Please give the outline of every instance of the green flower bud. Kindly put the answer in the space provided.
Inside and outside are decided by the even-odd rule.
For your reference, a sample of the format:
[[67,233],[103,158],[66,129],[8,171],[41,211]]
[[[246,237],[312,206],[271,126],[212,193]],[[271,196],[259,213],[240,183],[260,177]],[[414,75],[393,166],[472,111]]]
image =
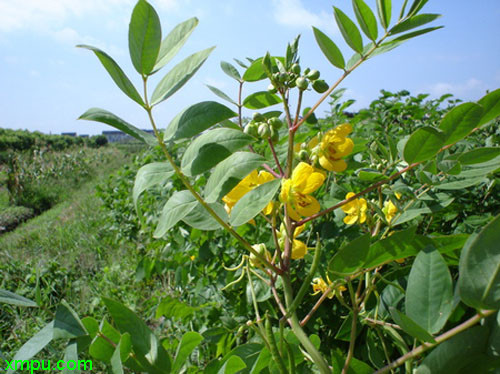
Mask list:
[[329,87],[327,83],[323,80],[318,80],[315,80],[312,84],[313,89],[317,92],[319,93],[323,93],[327,91]]
[[306,78],[304,77],[298,77],[295,82],[297,86],[300,90],[306,90],[308,87],[308,82]]
[[320,72],[317,70],[311,70],[310,72],[306,74],[306,77],[312,81],[317,80],[320,76]]
[[271,127],[275,129],[279,129],[281,128],[283,124],[281,120],[277,117],[271,117],[267,122]]
[[261,122],[265,120],[265,117],[261,114],[257,112],[254,112],[252,116],[253,120],[253,121],[257,122]]
[[287,81],[288,77],[289,76],[285,73],[279,73],[279,82],[283,83]]
[[[253,249],[262,256],[268,260],[270,260],[271,257],[264,243],[259,243],[261,244],[256,244],[252,246]],[[249,261],[251,266],[257,267],[261,267],[261,262],[254,253],[251,253],[249,257]]]
[[291,67],[291,71],[296,74],[300,74],[301,70],[301,68],[299,64],[298,63],[294,63]]
[[309,159],[309,155],[307,151],[303,149],[299,151],[298,156],[301,161],[307,161]]
[[273,143],[277,143],[279,140],[279,131],[276,129],[272,127],[271,128],[271,140]]
[[306,75],[310,72],[310,68],[306,68],[304,71],[304,75]]
[[258,134],[261,138],[266,139],[268,139],[269,138],[271,134],[271,130],[269,125],[266,123],[261,123],[258,128]]
[[250,123],[246,125],[244,129],[244,133],[254,137],[258,137],[258,126],[254,123]]

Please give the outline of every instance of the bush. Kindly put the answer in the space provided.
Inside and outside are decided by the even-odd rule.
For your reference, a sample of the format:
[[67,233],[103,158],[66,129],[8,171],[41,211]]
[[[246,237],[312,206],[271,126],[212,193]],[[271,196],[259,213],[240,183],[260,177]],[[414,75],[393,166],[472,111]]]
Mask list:
[[20,224],[33,217],[34,215],[34,210],[30,208],[22,206],[18,206],[14,207],[9,207],[0,212],[0,234],[12,230]]

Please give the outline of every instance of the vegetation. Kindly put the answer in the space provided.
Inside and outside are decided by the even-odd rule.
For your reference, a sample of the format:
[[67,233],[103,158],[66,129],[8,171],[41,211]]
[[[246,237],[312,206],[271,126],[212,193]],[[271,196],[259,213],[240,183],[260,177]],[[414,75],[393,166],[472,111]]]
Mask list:
[[[500,90],[490,92],[476,102],[463,103],[448,96],[429,101],[426,96],[382,91],[382,96],[357,113],[346,112],[352,102],[343,102],[337,85],[367,59],[436,28],[416,29],[439,16],[421,13],[426,0],[405,1],[397,21],[391,25],[391,1],[377,1],[379,22],[363,0],[352,1],[359,27],[336,7],[334,17],[348,46],[356,52],[348,62],[333,41],[317,28],[312,29],[319,46],[333,66],[343,71],[337,83],[329,85],[317,70],[300,67],[298,38],[288,45],[284,56],[267,55],[236,64],[221,62],[222,70],[235,80],[236,100],[212,86],[213,93],[230,104],[233,109],[212,100],[191,105],[175,117],[164,132],[157,129],[153,109],[181,88],[203,64],[212,49],[197,52],[171,69],[149,96],[149,77],[162,69],[184,43],[198,22],[192,18],[177,26],[162,42],[159,18],[147,1],[139,0],[132,14],[129,33],[131,59],[145,86],[142,96],[110,56],[89,45],[120,89],[147,112],[155,136],[140,130],[110,112],[97,108],[86,111],[80,118],[110,124],[150,146],[148,150],[97,188],[105,211],[91,220],[78,219],[62,239],[63,247],[54,246],[46,252],[48,274],[23,268],[13,246],[6,249],[6,278],[0,286],[19,294],[0,293],[0,300],[9,304],[3,326],[21,323],[22,315],[36,315],[23,326],[23,338],[37,326],[41,329],[29,340],[9,336],[1,348],[7,360],[29,359],[43,349],[70,359],[89,356],[115,373],[134,372],[161,373],[445,373],[494,372],[499,367],[500,251],[499,180],[500,163],[499,132]],[[264,79],[270,83],[269,89],[241,97],[242,87]],[[329,117],[317,119],[314,110],[326,99],[332,99]],[[303,95],[319,95],[316,104],[308,109],[301,106]],[[72,243],[80,244],[85,251],[62,249]],[[254,112],[250,120],[243,117],[243,108]],[[282,110],[261,111],[277,104]],[[34,242],[48,240],[43,232]],[[16,274],[32,274],[22,281]],[[93,233],[88,244],[83,233]],[[370,40],[364,44],[361,32]],[[17,309],[18,305],[37,309]]]

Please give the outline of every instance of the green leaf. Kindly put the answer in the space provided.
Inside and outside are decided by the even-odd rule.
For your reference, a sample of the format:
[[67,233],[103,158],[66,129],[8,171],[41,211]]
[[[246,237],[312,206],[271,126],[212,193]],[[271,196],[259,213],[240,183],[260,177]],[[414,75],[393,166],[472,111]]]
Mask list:
[[446,145],[455,143],[463,138],[471,132],[474,128],[478,126],[480,120],[483,113],[483,109],[480,105],[470,102],[456,106],[445,115],[438,128],[445,134],[445,143]]
[[138,171],[136,175],[132,194],[133,200],[136,209],[137,211],[137,202],[140,195],[146,190],[156,185],[161,184],[167,181],[174,173],[174,172],[170,164],[166,162],[155,162],[142,166]]
[[157,145],[157,141],[154,136],[144,131],[139,129],[125,121],[120,118],[112,113],[100,108],[91,108],[86,112],[78,118],[81,119],[99,122],[107,124],[151,146]]
[[130,334],[132,344],[134,351],[141,356],[145,357],[145,361],[158,373],[170,373],[172,364],[171,359],[156,336],[151,331],[144,322],[135,315],[132,311],[121,304],[113,300],[107,298],[103,298],[104,302],[116,325],[121,333],[126,333]]
[[220,199],[233,189],[241,180],[264,163],[265,159],[261,156],[257,154],[248,152],[236,152],[226,159],[217,165],[207,182],[205,189],[205,193],[206,201],[210,203],[218,201]]
[[122,374],[124,373],[123,368],[122,361],[120,353],[121,351],[121,340],[116,347],[110,360],[112,374]]
[[[419,374],[451,373],[459,373],[461,368],[469,364],[475,362],[478,366],[477,354],[485,351],[489,333],[488,328],[484,327],[476,326],[462,332],[437,346],[423,361],[414,373]],[[483,371],[475,371],[478,373]]]
[[253,137],[244,133],[240,130],[224,128],[219,128],[205,132],[194,140],[188,147],[184,153],[181,164],[182,170],[186,175],[191,176],[197,175],[209,170],[238,150],[250,144],[256,140]]
[[[352,356],[349,367],[346,374],[372,374],[376,371],[374,369],[364,362],[359,360]],[[332,353],[332,358],[333,374],[341,374],[341,371],[345,363],[346,358],[341,351],[337,348],[336,350],[332,350],[331,355]]]
[[234,374],[238,372],[247,367],[243,360],[240,357],[236,356],[231,356],[218,371],[218,374]]
[[486,162],[491,160],[495,158],[500,155],[500,147],[482,147],[484,148],[479,148],[459,155],[458,161],[464,165],[468,165]]
[[409,317],[404,314],[396,309],[390,306],[390,312],[393,319],[404,331],[413,337],[423,342],[432,343],[436,343],[435,339],[428,332]]
[[420,251],[428,245],[433,243],[428,238],[415,234],[416,226],[414,226],[404,230],[395,232],[395,233],[386,239],[380,240],[371,245],[365,260],[364,268],[374,268],[391,261],[397,260],[416,255]]
[[407,315],[427,331],[433,334],[439,332],[444,326],[452,311],[453,305],[453,289],[451,276],[445,261],[438,251],[434,247],[429,247],[418,254],[412,266],[408,280],[408,285],[406,290],[405,309]]
[[[262,63],[263,58],[258,58],[252,62],[243,75],[242,80],[248,82],[254,82],[262,80],[267,78],[266,72],[264,70]],[[271,60],[273,71],[277,71],[276,60],[278,60],[284,64],[284,57],[272,57]]]
[[241,76],[237,69],[231,64],[227,62],[223,61],[221,61],[220,65],[223,72],[227,74],[230,77],[238,81],[241,81]]
[[[68,365],[70,361],[74,362],[75,368],[79,369],[80,364],[78,360],[77,344],[75,339],[71,339],[66,347],[64,355],[64,359],[63,359],[66,363],[65,367],[62,374],[68,374],[73,372],[74,370],[69,369],[67,365]],[[80,370],[77,370],[76,373],[80,373]]]
[[389,27],[391,16],[391,9],[392,7],[391,0],[377,0],[377,9],[379,17],[381,24],[385,30]]
[[412,17],[398,24],[392,28],[389,32],[390,35],[394,35],[398,33],[404,32],[418,27],[431,22],[438,18],[442,16],[439,14],[421,14]]
[[405,161],[409,164],[426,161],[433,157],[442,147],[444,145],[445,135],[435,128],[426,126],[418,129],[412,134],[406,143],[403,154]]
[[77,47],[87,49],[93,51],[118,87],[128,96],[133,100],[142,106],[145,105],[143,100],[139,94],[135,87],[117,63],[107,54],[103,51],[95,47],[87,45],[77,45]]
[[353,0],[353,6],[356,17],[360,26],[362,30],[369,39],[373,41],[377,40],[378,34],[377,21],[372,11],[368,5],[362,0]]
[[180,301],[176,298],[166,296],[161,302],[157,308],[155,316],[159,318],[163,316],[170,319],[179,319],[185,322],[191,319],[196,311],[200,309],[200,307],[194,307]]
[[156,87],[152,95],[151,102],[151,106],[157,105],[168,98],[180,89],[198,70],[203,64],[215,47],[212,47],[193,54],[179,63],[166,74]]
[[252,94],[246,97],[243,102],[243,106],[249,109],[260,109],[277,104],[282,102],[282,99],[276,95],[266,91],[260,91]]
[[153,73],[158,71],[164,66],[175,56],[185,43],[195,28],[198,24],[198,18],[193,17],[177,25],[165,38],[161,43],[161,45],[158,56],[157,61],[154,67],[154,71]]
[[353,240],[343,247],[333,256],[328,265],[328,270],[330,274],[334,275],[335,278],[346,276],[356,273],[364,267],[365,262],[370,246],[370,235],[366,234]]
[[360,170],[359,175],[358,173],[359,180],[367,182],[375,183],[375,182],[386,179],[387,177],[383,174],[379,172],[375,171],[365,170]]
[[407,17],[411,17],[418,13],[428,1],[429,0],[414,0],[408,12]]
[[132,62],[137,72],[142,75],[148,75],[152,72],[157,60],[160,48],[161,40],[161,27],[158,15],[152,6],[146,0],[139,0],[134,8],[129,27],[129,51]]
[[165,130],[164,139],[167,140],[176,140],[184,138],[190,138],[223,121],[237,116],[237,114],[225,106],[217,102],[211,101],[205,101],[190,106],[182,111],[173,119]]
[[325,34],[317,28],[313,27],[314,35],[318,45],[325,56],[332,64],[340,69],[345,69],[345,61],[343,56],[340,50],[334,42]]
[[85,335],[87,335],[87,332],[75,311],[71,308],[65,300],[62,300],[60,304],[57,309],[54,322],[53,333],[53,339],[59,339],[61,338],[66,339],[70,339]]
[[458,287],[461,300],[466,304],[477,309],[500,309],[500,250],[498,243],[500,243],[500,214],[495,219],[486,226],[482,230],[479,234],[465,244],[460,257]]
[[176,191],[173,194],[164,206],[155,231],[153,235],[156,238],[162,238],[166,233],[170,229],[187,215],[195,208],[197,201],[190,191],[186,190]]
[[38,305],[34,302],[28,299],[14,293],[1,289],[0,290],[0,303],[5,303],[18,306],[29,307],[37,307]]
[[[31,359],[33,357],[52,341],[53,337],[53,330],[54,322],[51,322],[33,336],[24,344],[20,348],[12,359],[13,361],[20,360],[22,361]],[[10,369],[7,372],[7,374],[11,374],[15,372]]]
[[[98,329],[101,333],[93,338],[92,342],[89,348],[89,353],[92,357],[105,362],[109,363],[113,354],[114,350],[114,346],[110,342],[117,344],[120,340],[120,333],[112,326],[105,320],[103,319]],[[102,333],[106,338],[105,340],[101,335]]]
[[479,127],[485,124],[499,116],[500,116],[500,89],[491,92],[486,95],[477,102],[483,107],[483,113],[481,119],[478,124],[478,128]]
[[391,40],[390,42],[395,42],[393,43],[405,41],[412,38],[437,30],[443,28],[443,26],[439,26],[435,27],[432,27],[419,30],[405,34]]
[[452,182],[444,183],[434,186],[435,189],[442,190],[461,190],[481,183],[487,180],[483,177],[478,177],[476,178],[470,178],[457,180]]
[[235,105],[238,105],[235,101],[230,98],[229,96],[219,89],[210,85],[206,84],[207,87],[216,95],[224,100],[225,100]]
[[231,212],[230,222],[232,226],[238,226],[248,222],[262,211],[269,203],[273,199],[281,184],[281,179],[274,179],[255,188],[246,194],[236,203]]
[[186,332],[182,337],[177,350],[173,364],[172,369],[173,372],[179,372],[186,360],[192,352],[201,342],[204,339],[203,336],[196,332]]
[[361,54],[363,50],[363,43],[361,35],[357,27],[353,21],[344,13],[338,8],[334,7],[334,15],[337,23],[342,35],[347,43],[352,49]]
[[[197,229],[204,231],[211,231],[216,230],[222,228],[222,227],[199,202],[195,207],[182,219],[185,223]],[[224,208],[220,203],[216,202],[214,203],[210,203],[208,204],[223,221],[226,222],[228,221],[227,213]]]

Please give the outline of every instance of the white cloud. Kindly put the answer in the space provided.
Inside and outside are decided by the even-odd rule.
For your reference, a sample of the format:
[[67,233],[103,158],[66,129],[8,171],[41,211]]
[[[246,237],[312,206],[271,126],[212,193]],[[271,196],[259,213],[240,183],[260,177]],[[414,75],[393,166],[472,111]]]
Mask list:
[[440,96],[445,94],[450,93],[459,98],[467,97],[473,97],[480,94],[485,92],[488,87],[485,83],[475,78],[471,78],[464,82],[460,83],[439,82],[428,87],[427,91],[436,96]]
[[300,0],[272,0],[274,8],[273,16],[278,24],[302,28],[309,28],[312,26],[331,28],[333,24],[333,20],[332,16],[323,11],[322,13],[316,14],[307,10],[303,5]]

